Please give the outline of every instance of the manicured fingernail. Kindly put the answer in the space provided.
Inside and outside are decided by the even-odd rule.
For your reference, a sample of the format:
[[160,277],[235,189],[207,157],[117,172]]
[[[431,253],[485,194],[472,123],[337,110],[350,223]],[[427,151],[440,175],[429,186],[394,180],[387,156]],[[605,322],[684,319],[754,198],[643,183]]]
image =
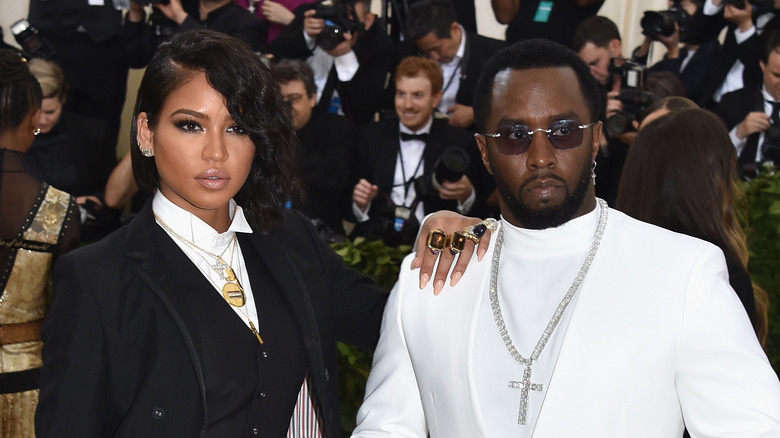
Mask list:
[[427,274],[423,274],[421,277],[420,282],[420,289],[424,289],[427,284],[430,278],[431,277]]
[[437,280],[434,285],[434,294],[437,295],[440,293],[444,286],[444,281],[442,280]]
[[453,272],[451,276],[451,286],[455,286],[462,276],[462,273],[460,272]]

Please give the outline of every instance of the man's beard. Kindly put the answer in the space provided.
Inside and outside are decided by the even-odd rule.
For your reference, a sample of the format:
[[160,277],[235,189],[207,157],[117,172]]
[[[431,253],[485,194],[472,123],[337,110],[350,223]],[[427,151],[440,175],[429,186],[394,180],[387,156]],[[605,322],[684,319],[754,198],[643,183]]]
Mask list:
[[540,209],[533,209],[521,201],[519,194],[523,192],[524,188],[539,177],[531,178],[522,184],[518,192],[518,196],[513,195],[505,184],[499,184],[498,189],[507,207],[515,218],[523,227],[531,229],[542,229],[558,227],[572,219],[582,204],[592,181],[591,170],[591,163],[586,161],[574,191],[570,192],[568,184],[562,179],[556,176],[549,176],[564,183],[566,195],[562,204],[557,206],[546,204]]

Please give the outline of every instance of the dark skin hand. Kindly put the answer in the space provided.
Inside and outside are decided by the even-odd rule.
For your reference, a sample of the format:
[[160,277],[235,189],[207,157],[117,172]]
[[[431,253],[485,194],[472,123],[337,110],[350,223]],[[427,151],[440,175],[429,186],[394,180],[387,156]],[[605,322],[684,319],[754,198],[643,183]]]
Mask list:
[[[482,219],[463,216],[451,211],[442,210],[433,214],[423,222],[416,245],[416,257],[412,264],[412,269],[420,268],[420,289],[424,288],[433,277],[434,294],[438,295],[444,287],[451,267],[455,264],[449,277],[451,286],[455,286],[462,277],[465,272],[476,246],[478,260],[482,260],[489,247],[491,237],[491,233],[488,229],[480,239],[479,246],[469,239],[460,255],[454,255],[446,248],[438,254],[434,254],[427,246],[427,239],[430,231],[436,229],[442,230],[448,235],[455,231],[463,231],[468,227],[482,222]],[[436,269],[434,274],[434,265]]]

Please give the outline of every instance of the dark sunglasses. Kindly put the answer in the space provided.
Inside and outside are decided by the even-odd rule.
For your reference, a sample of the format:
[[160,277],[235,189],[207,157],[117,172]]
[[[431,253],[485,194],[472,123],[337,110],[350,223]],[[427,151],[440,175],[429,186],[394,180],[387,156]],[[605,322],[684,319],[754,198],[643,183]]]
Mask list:
[[559,120],[551,123],[547,129],[542,128],[532,129],[526,125],[518,124],[503,126],[497,129],[495,133],[490,134],[484,133],[476,133],[475,135],[482,135],[495,139],[498,149],[502,154],[509,155],[516,155],[526,153],[530,147],[533,137],[536,132],[544,132],[554,148],[561,150],[574,148],[578,146],[582,143],[583,135],[583,130],[601,122],[594,122],[584,125],[580,122],[576,120]]

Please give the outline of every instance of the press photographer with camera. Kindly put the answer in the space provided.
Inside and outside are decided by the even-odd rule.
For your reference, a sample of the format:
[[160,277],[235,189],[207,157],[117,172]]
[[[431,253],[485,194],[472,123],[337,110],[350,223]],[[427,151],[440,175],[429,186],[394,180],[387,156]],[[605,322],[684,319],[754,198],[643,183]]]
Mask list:
[[660,42],[667,50],[662,60],[649,67],[649,71],[668,71],[677,75],[685,87],[685,96],[696,102],[700,101],[714,64],[717,59],[720,43],[716,38],[701,32],[702,14],[698,12],[704,6],[704,0],[670,0],[667,11],[645,11],[640,23],[644,37],[642,44],[632,53],[632,59],[645,65],[653,42]]
[[762,72],[758,66],[765,38],[764,34],[770,30],[780,28],[780,20],[776,11],[780,6],[780,0],[706,0],[702,12],[702,34],[715,38],[720,34],[723,28],[727,28],[723,45],[704,90],[700,105],[705,108],[714,109],[725,94],[762,82]]
[[343,114],[355,124],[359,125],[374,121],[376,112],[391,108],[392,98],[386,88],[387,81],[398,61],[396,46],[387,34],[382,23],[370,10],[371,0],[320,0],[314,3],[302,5],[295,10],[295,18],[274,41],[268,44],[266,51],[278,59],[303,59],[313,68],[317,89],[317,106],[329,112]]
[[363,236],[372,239],[382,239],[387,245],[412,244],[424,214],[440,210],[450,210],[469,214],[478,197],[474,185],[477,166],[482,166],[473,136],[466,130],[449,125],[446,119],[433,118],[434,111],[442,97],[443,76],[437,62],[421,57],[407,57],[398,66],[395,76],[395,105],[398,118],[390,118],[364,126],[359,131],[355,164],[356,183],[352,195],[352,209],[356,222],[352,237]]
[[715,111],[725,121],[738,155],[738,167],[742,178],[749,179],[757,174],[761,163],[771,161],[776,165],[780,165],[780,93],[780,30],[773,30],[767,36],[763,54],[759,64],[763,75],[762,83],[747,87],[724,95]]
[[[254,50],[259,52],[266,43],[268,31],[268,24],[230,0],[131,0],[124,26],[124,38],[131,67],[140,68],[145,67],[156,51],[157,46],[178,33],[194,29],[208,29],[227,34],[245,42]],[[147,21],[145,7],[151,3],[153,11]]]

